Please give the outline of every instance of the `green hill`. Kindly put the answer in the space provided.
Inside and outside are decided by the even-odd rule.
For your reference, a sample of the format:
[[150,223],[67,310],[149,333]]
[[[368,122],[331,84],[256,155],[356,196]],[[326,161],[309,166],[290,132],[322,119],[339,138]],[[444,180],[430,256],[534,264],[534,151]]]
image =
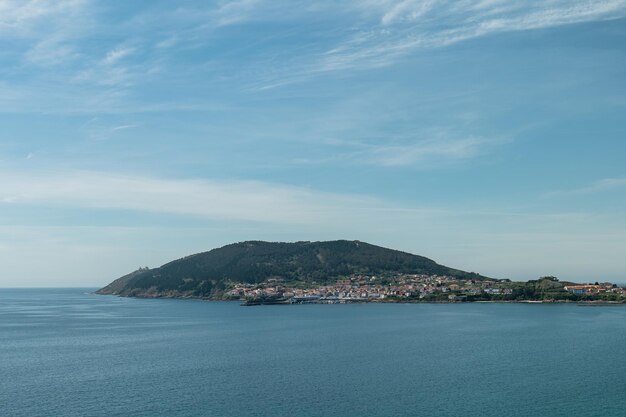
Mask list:
[[458,278],[481,279],[485,277],[440,265],[428,258],[356,241],[340,241],[280,243],[255,241],[237,243],[179,259],[154,269],[141,269],[120,278],[96,292],[100,294],[112,294],[126,296],[160,297],[191,297],[214,298],[219,297],[230,282],[258,283],[271,278],[279,278],[288,282],[292,281],[325,283],[353,274],[409,273],[453,276]]

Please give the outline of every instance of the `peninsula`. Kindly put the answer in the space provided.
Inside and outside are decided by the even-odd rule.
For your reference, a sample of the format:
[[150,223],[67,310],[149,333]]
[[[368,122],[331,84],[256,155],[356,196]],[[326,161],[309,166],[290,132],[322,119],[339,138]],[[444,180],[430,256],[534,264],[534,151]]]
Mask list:
[[196,298],[214,300],[242,300],[244,305],[312,303],[385,302],[445,302],[478,301],[558,302],[576,301],[597,302],[626,302],[626,290],[608,282],[578,285],[570,282],[563,282],[554,277],[546,277],[526,282],[516,282],[506,279],[494,279],[472,272],[467,272],[441,265],[427,258],[358,241],[339,240],[323,242],[297,242],[293,243],[252,241],[237,243],[179,259],[154,269],[141,268],[112,282],[96,293],[133,297],[156,298]]

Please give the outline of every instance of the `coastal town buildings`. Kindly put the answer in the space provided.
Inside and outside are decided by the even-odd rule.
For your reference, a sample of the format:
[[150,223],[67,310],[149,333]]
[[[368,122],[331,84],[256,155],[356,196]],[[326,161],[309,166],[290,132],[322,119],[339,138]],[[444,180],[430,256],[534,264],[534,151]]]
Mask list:
[[[288,283],[281,279],[273,279],[257,284],[249,284],[235,283],[226,293],[227,298],[245,300],[272,300],[287,303],[302,303],[309,302],[326,303],[400,301],[404,300],[427,301],[444,301],[453,302],[466,301],[539,299],[545,301],[565,300],[583,297],[599,297],[610,294],[613,298],[626,297],[626,290],[611,283],[579,284],[562,285],[553,277],[547,277],[533,282],[546,281],[553,286],[547,289],[533,287],[527,283],[518,283],[507,280],[465,280],[447,276],[415,274],[394,274],[385,276],[355,275],[338,279],[334,282],[317,285]],[[535,293],[528,293],[534,288]]]

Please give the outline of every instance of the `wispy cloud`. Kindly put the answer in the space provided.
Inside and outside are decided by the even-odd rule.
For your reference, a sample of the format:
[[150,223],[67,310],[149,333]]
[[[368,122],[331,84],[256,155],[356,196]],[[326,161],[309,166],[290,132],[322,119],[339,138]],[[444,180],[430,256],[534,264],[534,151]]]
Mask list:
[[223,2],[214,13],[215,17],[215,21],[218,26],[226,26],[242,22],[247,20],[250,18],[251,14],[262,2],[261,0],[237,0],[233,1]]
[[91,23],[88,4],[88,0],[61,0],[53,2],[33,0],[0,0],[0,35],[6,39],[13,39],[17,38],[26,46],[23,51],[23,58],[26,63],[36,65],[40,67],[48,67],[71,63],[81,55],[72,43],[81,36],[85,28]]
[[403,136],[394,137],[394,135],[357,140],[331,138],[323,140],[318,140],[319,145],[327,147],[332,157],[327,156],[320,159],[310,158],[297,158],[292,161],[296,164],[314,164],[337,163],[357,165],[374,165],[382,167],[400,167],[411,166],[416,168],[429,169],[440,167],[447,167],[450,163],[473,159],[489,153],[495,148],[511,142],[515,138],[512,134],[490,137],[468,134],[449,128],[436,127],[428,129],[421,129]]
[[293,160],[294,164],[318,164],[339,163],[355,165],[373,165],[381,167],[402,167],[411,166],[416,168],[431,169],[438,167],[447,166],[452,162],[460,161],[474,158],[485,153],[490,146],[494,146],[497,142],[481,138],[469,136],[470,137],[459,139],[431,140],[421,140],[411,143],[398,144],[391,141],[387,143],[383,142],[375,143],[351,143],[347,146],[353,149],[336,154],[332,157],[325,157],[320,159],[306,158],[297,158]]
[[363,69],[388,66],[417,50],[444,47],[472,39],[499,33],[539,29],[592,21],[601,21],[626,17],[626,0],[593,0],[582,3],[568,0],[517,2],[500,0],[468,1],[430,0],[392,0],[376,2],[370,1],[354,3],[354,7],[368,10],[368,18],[357,21],[346,32],[344,39],[326,51],[312,52],[309,61],[290,66],[287,74],[280,74],[280,78],[268,80],[259,89],[275,88],[294,82],[299,82],[309,77],[331,72],[355,69]]
[[387,10],[384,13],[381,19],[381,24],[386,25],[392,24],[400,20],[413,21],[425,15],[436,5],[436,1],[426,1],[402,0],[401,1],[395,2],[389,5]]
[[483,138],[473,137],[471,136],[466,138],[446,140],[426,140],[406,145],[379,145],[367,150],[367,154],[366,161],[377,165],[388,166],[399,166],[421,164],[431,166],[444,161],[468,159],[476,156],[482,152],[484,146],[493,142]]
[[29,63],[44,67],[47,67],[70,63],[80,55],[71,44],[67,43],[63,38],[50,37],[37,43],[25,53],[24,57]]
[[51,1],[29,0],[0,0],[0,34],[15,37],[26,37],[37,36],[42,26],[48,27],[55,24],[58,20],[63,20],[74,17],[78,14],[81,14],[87,1],[83,0],[61,0]]
[[116,126],[111,129],[113,131],[118,131],[123,130],[130,129],[138,127],[138,125],[135,125],[129,124],[127,125],[122,125]]
[[587,186],[575,189],[554,191],[543,195],[544,198],[549,198],[570,196],[587,195],[611,191],[626,187],[626,178],[606,178],[597,181]]
[[135,48],[129,47],[118,47],[109,51],[106,55],[102,62],[105,65],[112,65],[116,63],[120,60],[132,54],[135,50]]
[[[153,45],[163,54],[172,52],[170,46],[192,40],[197,45],[204,44],[208,35],[226,26],[256,22],[291,22],[291,26],[333,15],[339,23],[326,27],[334,36],[313,36],[296,51],[292,51],[285,57],[278,56],[265,62],[255,62],[256,80],[248,79],[245,84],[256,90],[266,90],[305,80],[310,77],[331,72],[391,65],[415,50],[442,47],[474,38],[503,32],[535,29],[582,22],[620,18],[626,16],[626,0],[593,0],[582,2],[563,0],[517,2],[500,0],[469,1],[433,0],[371,0],[339,2],[321,1],[313,3],[301,1],[237,0],[205,4],[199,3],[189,8],[164,6],[142,11],[133,16],[124,16],[144,29],[166,37]],[[104,85],[127,84],[133,70],[117,64],[139,51],[128,44],[111,48],[97,59],[97,54],[74,41],[115,29],[109,21],[105,26],[98,23],[97,9],[90,0],[60,0],[52,2],[33,0],[0,0],[0,34],[12,37],[25,37],[33,42],[24,55],[28,62],[42,66],[53,66],[77,60],[81,63],[73,80]],[[107,71],[93,71],[92,66],[102,65],[112,67]],[[141,33],[131,30],[131,40],[143,38]],[[158,25],[165,22],[166,32],[158,32]],[[119,23],[120,29],[128,32],[128,28]]]
[[90,139],[95,142],[99,142],[109,140],[115,137],[116,133],[125,131],[130,129],[134,129],[140,126],[139,124],[131,123],[127,123],[112,125],[110,121],[102,120],[98,118],[92,118],[82,125],[81,127],[89,138]]
[[[36,82],[48,83],[46,90],[51,85],[79,83],[94,86],[127,86],[136,71],[132,68],[121,64],[125,59],[137,52],[137,48],[124,44],[112,48],[109,42],[94,42],[87,45],[85,41],[106,31],[108,36],[118,28],[103,21],[102,16],[98,14],[99,10],[91,0],[61,0],[57,1],[23,0],[0,0],[0,35],[8,39],[19,39],[19,46],[7,52],[20,59],[22,66],[19,71],[24,74],[31,83]],[[147,73],[147,69],[143,68],[140,72]]]
[[350,210],[373,209],[381,205],[381,201],[363,196],[347,196],[276,184],[254,181],[186,180],[170,180],[140,176],[111,174],[98,172],[77,171],[41,174],[31,174],[3,172],[0,179],[0,200],[6,203],[32,205],[47,205],[78,208],[122,209],[156,213],[196,216],[201,218],[278,223],[283,224],[314,224],[347,214]]
[[140,74],[145,76],[148,71],[142,64],[138,65],[125,64],[124,60],[138,51],[136,47],[118,46],[108,51],[102,60],[98,62],[94,62],[89,66],[76,74],[73,78],[74,82],[100,85],[118,87],[128,87],[132,85],[134,80],[138,78]]

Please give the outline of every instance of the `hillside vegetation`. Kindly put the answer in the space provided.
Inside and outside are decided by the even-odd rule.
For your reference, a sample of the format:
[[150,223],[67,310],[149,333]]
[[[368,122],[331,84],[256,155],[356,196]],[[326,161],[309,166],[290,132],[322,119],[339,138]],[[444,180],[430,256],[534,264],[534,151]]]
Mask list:
[[100,294],[113,294],[125,296],[168,297],[186,296],[190,297],[219,298],[230,283],[259,283],[272,278],[281,279],[288,282],[321,283],[334,281],[338,278],[355,274],[367,274],[404,273],[452,276],[463,279],[482,279],[486,277],[440,265],[428,258],[357,241],[340,241],[280,243],[257,241],[250,241],[232,244],[216,249],[182,258],[153,269],[140,269],[118,279],[96,292]]

